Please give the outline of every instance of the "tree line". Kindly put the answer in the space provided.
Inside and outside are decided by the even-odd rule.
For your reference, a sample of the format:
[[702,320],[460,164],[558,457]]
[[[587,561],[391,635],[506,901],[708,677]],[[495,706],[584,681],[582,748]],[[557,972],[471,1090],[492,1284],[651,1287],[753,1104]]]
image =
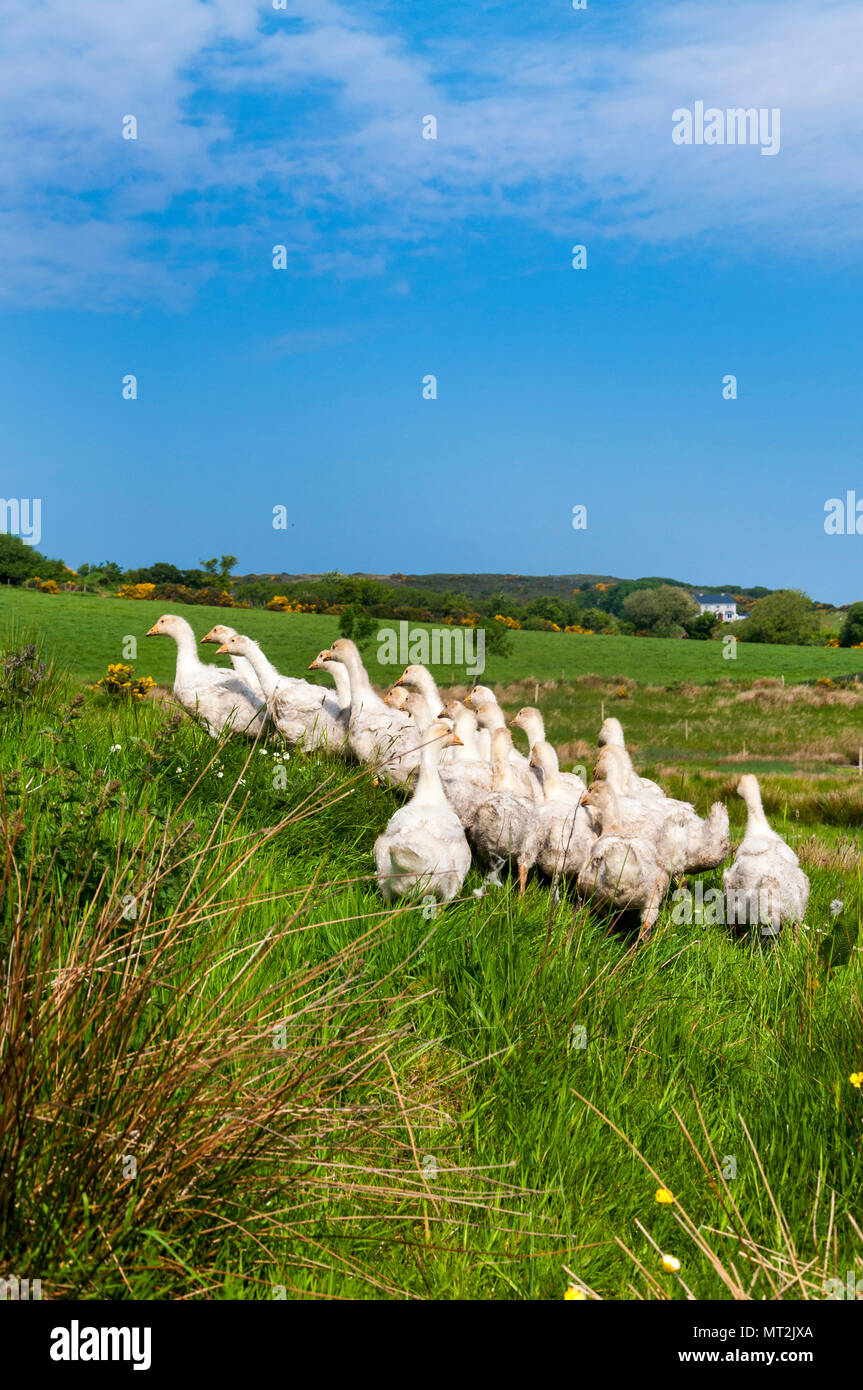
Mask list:
[[[750,589],[737,597],[747,616],[724,627],[715,614],[701,613],[691,591],[682,585],[656,579],[597,581],[563,594],[523,597],[502,591],[471,594],[450,588],[435,589],[406,582],[404,576],[392,576],[393,582],[365,575],[345,575],[335,571],[308,577],[264,575],[234,576],[238,558],[230,554],[201,560],[196,568],[180,568],[168,562],[127,570],[114,561],[80,565],[74,572],[62,561],[45,557],[14,535],[0,534],[0,583],[39,585],[85,593],[118,593],[121,589],[131,596],[242,607],[266,607],[339,616],[343,634],[362,639],[378,619],[487,626],[501,651],[507,650],[509,631],[520,630],[654,636],[708,640],[728,631],[741,641],[803,645],[823,644],[830,635],[822,630],[821,615],[825,608],[797,589]],[[852,604],[832,642],[844,647],[863,644],[863,602]]]

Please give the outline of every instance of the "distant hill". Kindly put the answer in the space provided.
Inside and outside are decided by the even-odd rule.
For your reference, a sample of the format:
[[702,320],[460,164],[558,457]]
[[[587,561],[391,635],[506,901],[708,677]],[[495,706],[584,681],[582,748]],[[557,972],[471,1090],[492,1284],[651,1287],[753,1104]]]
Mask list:
[[[584,592],[602,584],[612,586],[633,581],[607,574],[573,574],[537,576],[499,573],[479,573],[383,574],[354,572],[350,577],[371,579],[395,587],[413,587],[438,592],[454,592],[478,599],[487,599],[494,595],[501,595],[525,601],[542,597],[571,597],[574,592]],[[639,578],[638,584],[669,584],[687,589],[731,593],[754,601],[772,591],[764,586],[747,587],[732,583],[706,584],[673,578],[656,576]],[[321,578],[318,574],[280,574],[241,576],[247,580],[272,579],[286,583],[308,581]]]

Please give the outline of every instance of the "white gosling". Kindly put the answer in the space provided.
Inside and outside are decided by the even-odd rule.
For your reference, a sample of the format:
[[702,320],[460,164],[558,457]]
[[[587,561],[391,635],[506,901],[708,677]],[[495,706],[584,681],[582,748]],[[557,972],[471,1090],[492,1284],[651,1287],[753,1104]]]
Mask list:
[[530,763],[531,767],[542,769],[542,761],[535,762],[532,755],[536,745],[543,745],[543,760],[549,765],[552,757],[554,761],[554,772],[564,788],[568,788],[573,798],[580,798],[587,789],[586,783],[575,773],[560,772],[556,749],[545,739],[544,722],[540,711],[533,707],[523,707],[510,722],[510,727],[516,727],[526,734],[531,752]]
[[769,927],[774,935],[784,923],[803,923],[810,892],[809,879],[800,868],[797,855],[778,833],[771,828],[764,813],[758,780],[753,774],[745,774],[740,779],[737,790],[747,807],[747,823],[745,835],[737,851],[733,865],[723,873],[727,921]]
[[536,811],[541,837],[537,860],[538,867],[550,877],[575,876],[582,869],[599,834],[598,819],[583,800],[586,789],[579,779],[574,779],[580,788],[576,793],[559,772],[555,750],[546,740],[534,743],[531,754],[531,765],[541,770],[543,799]]
[[407,713],[391,707],[374,691],[356,645],[349,638],[338,638],[323,655],[325,659],[340,663],[346,668],[350,682],[351,698],[348,738],[350,749],[360,761],[372,765],[392,781],[399,784],[406,783],[419,764],[419,731]]
[[268,660],[257,643],[247,636],[237,634],[227,640],[218,650],[229,655],[239,655],[248,660],[253,667],[267,698],[267,705],[272,723],[290,746],[307,751],[322,749],[338,752],[346,743],[348,716],[334,704],[328,704],[326,689],[301,679],[282,676]]
[[591,846],[586,860],[578,875],[577,884],[581,896],[619,910],[638,910],[641,918],[639,941],[648,940],[670,882],[670,873],[661,861],[656,839],[634,830],[624,820],[617,795],[610,782],[599,782],[591,785],[582,803],[594,809],[597,815],[600,834]]
[[333,680],[335,689],[332,697],[339,710],[349,711],[351,701],[350,682],[346,668],[342,664],[326,659],[326,651],[321,651],[309,665],[308,670],[322,670],[327,672]]
[[430,718],[434,719],[443,702],[435,680],[425,666],[414,664],[406,667],[402,674],[395,683],[396,687],[403,686],[418,692],[424,699],[429,709]]
[[[261,699],[265,698],[258,678],[250,662],[245,658],[239,655],[230,655],[231,663],[238,676],[249,688],[256,695]],[[220,646],[226,642],[228,638],[238,635],[235,629],[222,624],[216,624],[207,634],[199,640],[203,643],[211,643]]]
[[480,803],[494,788],[494,776],[492,764],[480,756],[475,715],[458,700],[449,700],[441,711],[441,718],[450,719],[461,743],[448,751],[440,770],[442,782],[449,801],[465,828],[471,827]]
[[632,766],[631,759],[626,748],[623,729],[620,721],[610,716],[602,722],[598,738],[598,743],[600,750],[606,747],[617,748],[625,752],[630,764],[630,791],[635,795],[642,794],[664,796],[665,794],[662,788],[652,780],[640,777]]
[[428,730],[420,754],[420,768],[414,792],[409,802],[395,813],[373,847],[378,883],[385,900],[390,901],[395,897],[429,893],[441,902],[451,901],[460,891],[471,865],[471,853],[462,827],[443,790],[438,769],[439,756],[446,747],[458,745],[458,736],[443,722],[434,722]]
[[177,615],[161,615],[146,636],[165,636],[173,638],[177,647],[177,655],[173,693],[179,704],[192,716],[202,722],[212,736],[216,737],[226,728],[231,732],[257,737],[266,722],[266,709],[263,701],[239,677],[234,670],[204,664],[198,656],[195,635],[189,623]]
[[727,857],[730,846],[728,814],[723,803],[714,803],[707,818],[701,819],[691,804],[667,796],[660,789],[658,794],[632,791],[632,764],[628,754],[617,746],[607,744],[597,757],[596,778],[610,784],[616,796],[618,809],[626,830],[655,839],[670,873],[698,872],[718,866]]
[[511,763],[512,740],[510,732],[505,726],[495,728],[492,738],[492,751],[494,770],[494,788],[479,804],[470,827],[470,835],[481,857],[494,869],[504,860],[518,867],[520,893],[524,892],[528,874],[536,862],[541,842],[541,831],[535,799],[521,791],[521,784]]
[[477,719],[480,730],[488,730],[491,740],[493,761],[494,737],[497,730],[504,730],[508,736],[508,757],[516,782],[516,788],[521,794],[540,801],[542,796],[540,778],[531,768],[528,759],[519,751],[513,747],[512,739],[506,724],[505,713],[495,700],[481,702],[477,708]]

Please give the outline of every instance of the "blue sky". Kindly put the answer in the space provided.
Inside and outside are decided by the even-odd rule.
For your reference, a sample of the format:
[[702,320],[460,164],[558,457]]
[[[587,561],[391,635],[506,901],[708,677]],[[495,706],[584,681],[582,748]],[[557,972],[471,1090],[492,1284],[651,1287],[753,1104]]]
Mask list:
[[[863,15],[857,3],[633,4],[591,0],[583,13],[566,3],[366,4],[162,0],[131,8],[105,0],[10,0],[0,35],[0,380],[4,497],[42,497],[42,549],[73,564],[113,557],[126,566],[234,552],[242,570],[593,572],[672,575],[700,583],[794,585],[836,603],[858,598],[863,536],[825,536],[824,501],[863,488],[858,342],[861,318]],[[673,145],[672,111],[695,103],[781,109],[781,152],[769,159],[755,147]],[[588,270],[570,268],[572,244],[588,245]],[[288,247],[288,270],[272,270],[272,245]],[[572,506],[588,506],[587,530],[571,529]],[[722,377],[738,376],[738,400],[722,400]],[[437,115],[438,140],[420,138],[424,115]],[[138,140],[121,139],[122,117],[137,116]],[[137,375],[138,400],[121,399],[125,374]],[[438,377],[438,399],[421,399],[425,374]],[[288,530],[272,529],[272,508],[288,507]]]

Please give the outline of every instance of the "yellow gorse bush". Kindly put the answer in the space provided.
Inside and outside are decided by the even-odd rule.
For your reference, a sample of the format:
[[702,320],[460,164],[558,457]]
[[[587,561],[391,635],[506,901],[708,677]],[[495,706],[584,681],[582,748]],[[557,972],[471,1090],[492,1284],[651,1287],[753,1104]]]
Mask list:
[[156,585],[153,583],[136,583],[120,585],[117,596],[121,598],[137,600],[148,600],[153,598]]
[[127,697],[140,700],[156,685],[151,676],[136,677],[132,666],[121,663],[109,664],[105,676],[98,681],[93,688],[102,690],[113,697]]
[[302,603],[298,600],[290,598],[284,595],[276,595],[265,605],[268,610],[297,613],[315,612],[317,607],[313,604]]

